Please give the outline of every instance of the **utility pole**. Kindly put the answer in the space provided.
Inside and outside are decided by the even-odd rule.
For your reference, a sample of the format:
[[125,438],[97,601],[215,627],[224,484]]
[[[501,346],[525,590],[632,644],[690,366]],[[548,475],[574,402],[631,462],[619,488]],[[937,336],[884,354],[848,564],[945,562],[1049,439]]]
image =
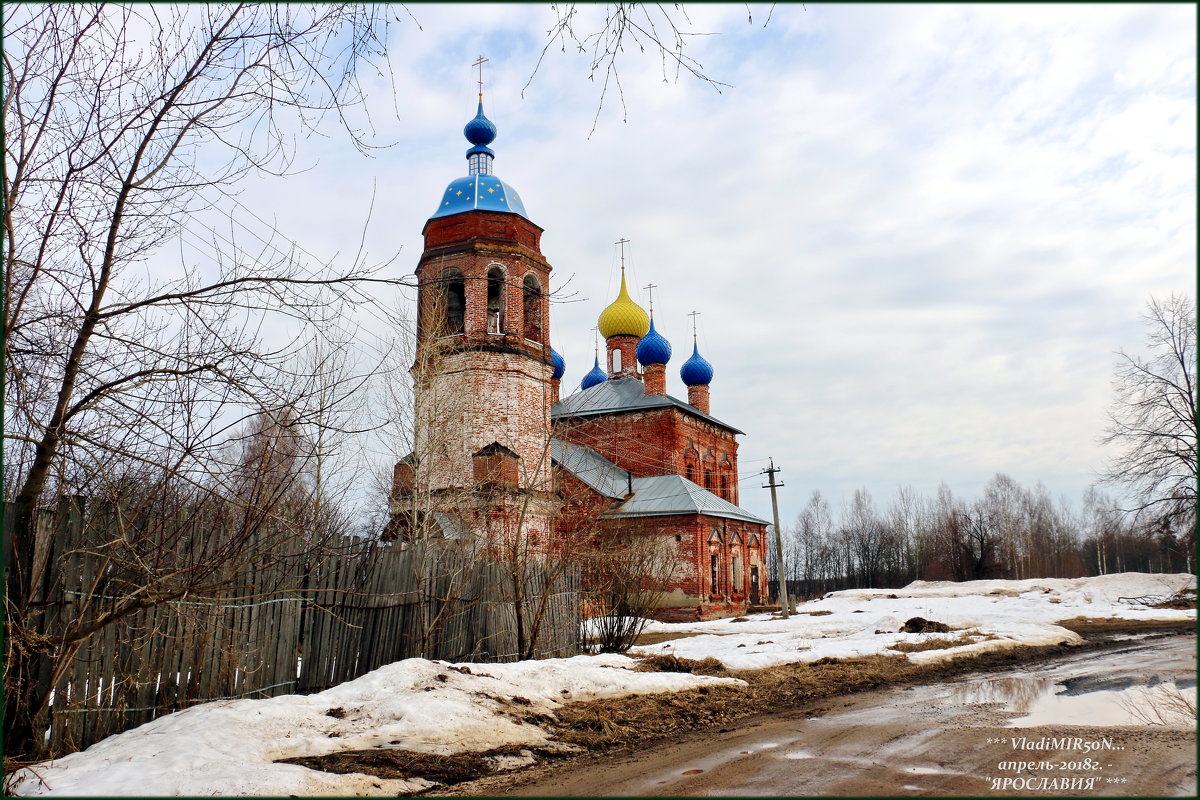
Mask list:
[[776,487],[782,487],[784,483],[776,483],[774,475],[782,469],[774,467],[772,458],[768,469],[764,470],[759,474],[765,474],[769,476],[769,484],[763,484],[763,488],[770,488],[772,501],[774,525],[774,551],[777,570],[778,592],[782,609],[782,617],[787,620],[790,616],[790,603],[788,597],[786,578],[786,567],[784,561],[776,491]]

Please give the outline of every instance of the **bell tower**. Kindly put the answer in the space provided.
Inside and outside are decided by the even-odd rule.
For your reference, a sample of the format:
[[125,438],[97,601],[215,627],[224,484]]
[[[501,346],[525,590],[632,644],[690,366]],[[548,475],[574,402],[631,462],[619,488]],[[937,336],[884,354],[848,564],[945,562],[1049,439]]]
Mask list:
[[476,518],[465,527],[538,538],[550,531],[550,408],[553,398],[552,377],[562,375],[550,346],[549,281],[551,267],[540,251],[541,228],[529,219],[517,191],[492,173],[496,127],[484,114],[481,90],[477,115],[466,124],[468,175],[451,181],[423,229],[424,248],[416,269],[418,288],[417,349],[412,372],[415,396],[415,464],[403,482],[397,473],[397,484],[428,493],[433,507],[451,514],[473,509]]

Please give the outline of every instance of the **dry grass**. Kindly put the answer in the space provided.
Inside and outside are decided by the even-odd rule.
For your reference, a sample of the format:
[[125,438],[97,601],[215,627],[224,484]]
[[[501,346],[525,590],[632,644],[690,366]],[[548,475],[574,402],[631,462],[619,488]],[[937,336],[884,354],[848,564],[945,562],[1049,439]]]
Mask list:
[[673,654],[656,654],[641,659],[635,669],[641,672],[674,672],[716,676],[728,676],[729,672],[719,660],[711,656],[701,660],[696,660],[677,656]]
[[796,614],[805,614],[811,616],[820,616],[831,615],[833,612],[830,610],[815,610],[811,611],[801,611]]
[[634,646],[645,646],[663,643],[664,642],[700,635],[699,633],[688,632],[680,633],[658,632],[640,634],[634,642]]
[[439,783],[455,783],[475,779],[491,773],[494,767],[486,760],[485,755],[498,755],[502,753],[464,753],[447,756],[396,749],[370,749],[346,751],[326,755],[281,759],[280,763],[290,763],[321,771],[340,774],[361,773],[388,779],[422,778]]
[[1057,621],[1055,624],[1082,635],[1114,632],[1163,631],[1193,631],[1197,625],[1194,620],[1165,621],[1159,620],[1137,620],[1113,618],[1092,618],[1079,616],[1073,618]]
[[770,709],[789,707],[811,700],[873,688],[897,681],[923,668],[910,663],[898,654],[843,662],[828,658],[809,664],[790,664],[759,670],[732,672],[732,676],[747,681],[745,686],[711,686],[680,692],[601,700],[569,705],[558,711],[558,724],[552,729],[556,740],[594,750],[601,750],[649,739],[673,735]]
[[947,649],[973,643],[975,640],[970,636],[964,633],[953,638],[937,637],[917,642],[901,642],[891,645],[889,649],[904,653],[918,652],[941,649]]

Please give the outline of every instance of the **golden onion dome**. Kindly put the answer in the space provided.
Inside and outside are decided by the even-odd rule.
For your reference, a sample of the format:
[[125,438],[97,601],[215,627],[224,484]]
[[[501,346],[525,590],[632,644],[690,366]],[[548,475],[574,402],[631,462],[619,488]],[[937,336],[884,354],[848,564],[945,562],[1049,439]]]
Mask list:
[[622,271],[620,292],[616,300],[603,310],[598,320],[600,334],[606,339],[618,335],[629,335],[643,338],[649,330],[650,322],[647,312],[631,299],[627,291],[624,271]]

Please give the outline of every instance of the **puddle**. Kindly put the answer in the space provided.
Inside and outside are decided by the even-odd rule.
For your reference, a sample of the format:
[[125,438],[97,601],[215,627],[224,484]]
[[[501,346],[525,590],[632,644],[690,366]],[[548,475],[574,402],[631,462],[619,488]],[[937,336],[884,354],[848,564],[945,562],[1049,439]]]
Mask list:
[[1137,679],[1094,677],[1090,676],[1059,681],[1048,677],[1016,677],[969,683],[952,689],[950,700],[964,704],[997,704],[1022,716],[1008,722],[1008,727],[1029,727],[1045,725],[1083,725],[1102,726],[1147,725],[1192,728],[1196,721],[1196,683],[1194,679],[1164,680],[1158,676]]
[[817,756],[810,752],[802,750],[796,750],[784,754],[782,758],[797,760],[817,758]]

